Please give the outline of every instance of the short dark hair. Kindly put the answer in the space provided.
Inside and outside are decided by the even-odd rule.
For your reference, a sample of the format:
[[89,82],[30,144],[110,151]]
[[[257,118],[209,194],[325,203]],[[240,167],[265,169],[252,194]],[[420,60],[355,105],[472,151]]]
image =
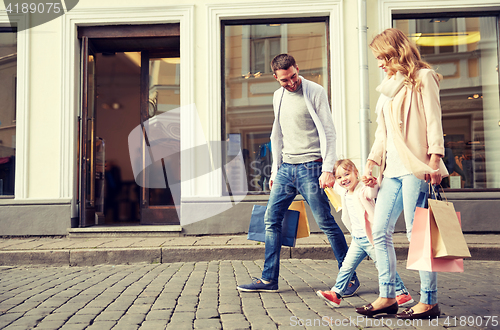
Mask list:
[[287,70],[292,66],[296,67],[296,63],[294,57],[288,54],[280,54],[276,56],[275,56],[271,62],[271,68],[274,74],[278,70]]

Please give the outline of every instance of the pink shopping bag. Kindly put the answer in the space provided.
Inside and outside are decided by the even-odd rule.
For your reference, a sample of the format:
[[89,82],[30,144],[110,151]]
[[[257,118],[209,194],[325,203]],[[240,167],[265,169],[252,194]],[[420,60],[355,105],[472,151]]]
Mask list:
[[[417,207],[415,213],[411,238],[409,247],[407,263],[407,269],[428,271],[433,272],[464,272],[463,262],[463,258],[452,259],[434,258],[433,255],[431,237],[431,217],[428,209]],[[460,222],[460,212],[456,212]]]

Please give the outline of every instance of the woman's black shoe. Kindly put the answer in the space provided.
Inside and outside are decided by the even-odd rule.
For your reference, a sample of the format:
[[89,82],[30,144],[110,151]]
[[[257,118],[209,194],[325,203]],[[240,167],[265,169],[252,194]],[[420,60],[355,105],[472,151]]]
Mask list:
[[411,319],[409,320],[418,319],[427,319],[434,318],[440,316],[440,310],[438,305],[436,304],[435,306],[427,311],[420,313],[414,313],[412,308],[408,308],[402,312],[398,314],[397,313],[397,318],[402,319]]
[[398,304],[396,301],[395,303],[387,307],[381,309],[375,310],[374,310],[372,305],[370,304],[364,306],[359,308],[356,308],[356,312],[363,315],[370,317],[374,316],[375,315],[384,313],[389,314],[397,314],[398,310]]

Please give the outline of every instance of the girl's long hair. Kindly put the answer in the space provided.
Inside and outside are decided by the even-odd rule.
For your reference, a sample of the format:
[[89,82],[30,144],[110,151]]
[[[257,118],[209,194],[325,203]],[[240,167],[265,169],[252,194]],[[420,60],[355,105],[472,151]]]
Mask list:
[[415,45],[411,43],[407,36],[402,31],[392,28],[390,28],[385,30],[381,33],[375,36],[369,46],[377,57],[383,57],[386,61],[388,70],[397,71],[404,75],[406,81],[415,87],[419,92],[421,83],[417,78],[417,71],[423,68],[431,69],[431,67],[428,63],[422,60],[419,52]]

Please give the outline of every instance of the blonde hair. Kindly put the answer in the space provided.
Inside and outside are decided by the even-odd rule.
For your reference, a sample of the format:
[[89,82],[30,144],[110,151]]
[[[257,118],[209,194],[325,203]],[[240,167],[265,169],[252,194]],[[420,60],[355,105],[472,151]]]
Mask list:
[[421,82],[417,79],[417,71],[423,68],[431,69],[431,67],[428,63],[422,60],[419,52],[415,45],[411,43],[407,36],[402,31],[392,28],[390,28],[385,30],[381,33],[375,36],[369,46],[377,57],[383,57],[386,61],[388,69],[392,71],[399,71],[405,77],[405,81],[412,85],[419,91]]
[[334,177],[338,168],[341,167],[345,170],[353,171],[357,173],[358,176],[359,174],[359,173],[355,165],[351,160],[347,159],[338,159],[334,165],[333,170]]

